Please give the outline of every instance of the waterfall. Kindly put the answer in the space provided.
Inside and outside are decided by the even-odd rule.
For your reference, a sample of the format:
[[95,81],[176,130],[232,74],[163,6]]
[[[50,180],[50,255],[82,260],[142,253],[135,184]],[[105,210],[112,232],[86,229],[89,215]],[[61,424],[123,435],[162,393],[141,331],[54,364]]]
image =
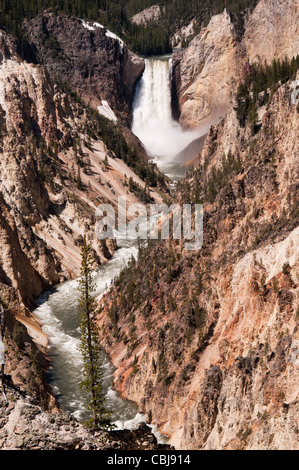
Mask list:
[[172,61],[170,56],[165,56],[158,58],[149,58],[145,60],[145,70],[136,90],[133,106],[133,120],[132,131],[142,142],[149,156],[160,159],[158,160],[170,161],[190,143],[195,139],[199,137],[198,131],[183,131],[179,123],[173,120],[171,106],[171,79]]
[[[70,412],[80,421],[86,419],[86,399],[83,395],[79,384],[82,379],[82,357],[78,347],[79,342],[78,280],[71,280],[60,285],[42,295],[38,302],[38,308],[33,312],[42,323],[44,332],[48,335],[50,344],[49,355],[51,362],[48,379],[55,395],[64,409]],[[194,132],[183,132],[177,122],[173,121],[171,109],[171,57],[164,57],[159,59],[147,59],[144,73],[135,93],[133,131],[144,144],[148,154],[159,159],[159,163],[163,165],[170,160],[187,145],[199,135]],[[112,412],[112,420],[118,429],[123,428],[134,429],[147,418],[140,414],[135,403],[123,399],[111,388],[114,369],[105,355],[105,362],[103,368],[104,387],[108,407]],[[136,240],[125,240],[110,261],[98,268],[94,273],[94,278],[96,285],[95,295],[99,296],[110,286],[113,280],[127,263],[132,255],[138,257],[138,249]],[[178,168],[178,164],[166,165],[167,173],[173,180],[179,180],[185,171]],[[167,438],[161,435],[153,423],[151,427],[159,442],[166,442]]]

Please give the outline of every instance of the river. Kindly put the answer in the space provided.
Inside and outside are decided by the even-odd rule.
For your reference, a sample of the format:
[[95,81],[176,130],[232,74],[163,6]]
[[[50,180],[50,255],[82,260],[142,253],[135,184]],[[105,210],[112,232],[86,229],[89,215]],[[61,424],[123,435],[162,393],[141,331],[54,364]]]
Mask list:
[[[78,348],[80,340],[79,336],[78,281],[73,280],[64,283],[43,294],[38,301],[38,306],[34,313],[43,325],[43,331],[49,336],[49,356],[51,364],[48,374],[48,381],[52,388],[54,394],[64,409],[69,412],[80,421],[85,420],[86,416],[86,402],[79,385],[82,378],[82,359]],[[147,60],[144,74],[137,88],[134,102],[133,125],[132,130],[142,141],[148,154],[164,173],[172,179],[174,185],[183,175],[186,169],[181,164],[172,162],[172,158],[178,153],[196,137],[194,133],[181,131],[179,124],[173,121],[171,116],[170,83],[171,57],[167,56]],[[145,421],[145,417],[140,414],[135,403],[121,398],[112,388],[114,370],[106,355],[103,368],[105,390],[107,406],[112,411],[112,420],[119,429],[135,429],[139,423]],[[132,255],[136,258],[138,250],[136,240],[125,240],[120,246],[111,260],[97,269],[94,273],[94,279],[96,287],[95,295],[100,296],[111,284],[122,268]],[[153,431],[160,442],[166,442],[166,438],[153,426]]]

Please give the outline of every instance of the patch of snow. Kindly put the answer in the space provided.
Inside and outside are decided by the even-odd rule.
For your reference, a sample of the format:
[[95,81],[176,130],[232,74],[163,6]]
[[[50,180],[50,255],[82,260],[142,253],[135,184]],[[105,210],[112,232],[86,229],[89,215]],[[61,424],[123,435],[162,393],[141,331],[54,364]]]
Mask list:
[[119,42],[121,51],[123,51],[123,48],[124,44],[122,40],[116,35],[110,31],[108,30],[106,30],[106,36],[116,40]]
[[96,22],[95,22],[91,25],[90,23],[83,20],[81,20],[83,26],[90,31],[95,31],[96,27],[97,28],[105,29],[105,35],[108,37],[118,41],[120,45],[120,48],[121,52],[123,51],[124,43],[116,34],[107,29],[102,25]]
[[87,29],[91,31],[94,31],[95,29],[94,27],[89,25],[89,23],[88,23],[83,20],[81,20],[83,26]]
[[111,120],[116,122],[117,120],[117,118],[115,114],[109,105],[107,101],[103,100],[102,101],[102,105],[100,106],[98,106],[98,112],[107,118]]
[[94,27],[102,29],[105,29],[104,26],[96,22],[94,22],[93,25]]

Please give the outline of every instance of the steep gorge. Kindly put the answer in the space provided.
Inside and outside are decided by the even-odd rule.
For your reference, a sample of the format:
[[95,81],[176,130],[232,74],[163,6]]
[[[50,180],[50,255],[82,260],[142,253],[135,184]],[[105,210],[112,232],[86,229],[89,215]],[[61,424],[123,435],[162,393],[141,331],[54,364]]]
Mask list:
[[[80,268],[82,238],[85,233],[93,248],[96,267],[111,258],[117,247],[114,241],[101,242],[95,235],[96,209],[100,203],[109,202],[116,206],[119,195],[126,194],[129,204],[147,198],[160,202],[162,193],[167,192],[163,178],[155,166],[148,163],[148,159],[140,144],[125,125],[108,120],[87,104],[74,91],[62,84],[55,83],[44,66],[24,61],[18,54],[15,38],[0,30],[0,121],[1,127],[0,232],[1,243],[0,258],[0,291],[1,303],[15,315],[17,328],[22,329],[20,322],[25,326],[42,352],[46,355],[47,341],[40,324],[31,313],[40,294],[60,282],[78,277]],[[15,361],[20,355],[12,350],[12,356],[5,367],[12,374],[16,385],[26,390],[30,386],[30,369],[22,374]],[[115,40],[105,36],[107,41],[115,48]],[[19,372],[11,372],[10,363]],[[111,83],[115,81],[115,77],[110,77]],[[13,333],[14,325],[8,330]],[[105,85],[109,90],[109,80]]]
[[[224,104],[224,117],[209,130],[203,150],[181,184],[177,195],[182,203],[204,202],[204,246],[198,253],[186,252],[179,241],[151,243],[139,253],[137,263],[123,271],[105,300],[99,321],[102,330],[103,344],[116,368],[115,387],[125,396],[137,402],[142,413],[159,425],[161,431],[169,435],[170,443],[179,449],[298,449],[298,225],[298,121],[298,107],[291,99],[299,77],[272,90],[270,102],[257,108],[257,124],[254,130],[250,124],[241,125],[238,119],[235,97],[238,85],[244,78],[248,64],[257,61],[248,38],[252,27],[262,38],[264,21],[258,22],[258,10],[265,9],[274,31],[279,27],[279,13],[284,9],[283,24],[292,23],[289,35],[280,37],[263,52],[262,61],[294,56],[297,35],[293,35],[298,23],[291,20],[298,15],[298,8],[291,3],[262,1],[249,17],[242,42],[236,40],[228,11],[212,19],[209,25],[180,56],[180,79],[187,83],[180,97],[181,125],[194,127],[213,117],[211,113]],[[200,53],[204,53],[203,66],[198,68]],[[174,58],[174,78],[178,69]],[[219,40],[227,33],[228,41]],[[223,21],[228,27],[217,27]],[[228,73],[223,73],[222,62]]]
[[[287,55],[290,59],[297,50],[298,7],[294,2],[262,0],[248,18],[242,41],[237,36],[228,11],[215,17],[186,50],[174,57],[174,90],[182,127],[194,128],[206,122],[214,122],[193,168],[180,185],[177,196],[181,202],[204,202],[204,247],[197,253],[185,252],[182,243],[170,240],[141,249],[138,261],[123,271],[104,301],[99,318],[102,342],[115,367],[115,387],[123,396],[134,400],[150,422],[156,422],[177,449],[298,449],[298,443],[298,169],[298,108],[290,99],[297,81],[277,86],[268,105],[258,108],[258,129],[253,133],[249,123],[242,127],[237,117],[234,95],[248,63]],[[55,407],[49,390],[42,381],[32,355],[45,367],[41,353],[46,353],[47,340],[38,321],[29,312],[39,294],[60,281],[78,276],[82,235],[87,232],[98,264],[106,262],[115,251],[115,243],[100,244],[93,235],[94,213],[99,202],[116,202],[118,195],[126,193],[130,203],[150,195],[155,202],[162,202],[165,185],[157,170],[148,164],[143,150],[128,128],[134,88],[145,64],[115,38],[109,38],[103,28],[84,25],[79,19],[58,18],[47,12],[24,25],[43,65],[25,63],[17,53],[14,40],[2,30],[0,34],[1,68],[0,93],[1,156],[0,205],[0,295],[15,317],[23,323],[39,347],[25,333],[25,352],[14,351],[17,333],[10,322],[10,355],[5,371],[22,390],[33,392],[45,406]],[[98,120],[90,107],[96,108],[107,100],[122,127],[116,138],[135,148],[139,169],[144,167],[155,184],[151,189],[127,164],[124,150],[110,151],[101,132],[108,122]],[[71,440],[64,435],[70,423],[69,417],[62,425],[61,441],[48,443],[51,448],[74,448],[84,439],[91,448],[97,444],[72,422]],[[28,404],[21,401],[13,412],[12,421],[24,407],[28,415]],[[131,176],[139,191],[131,191],[126,182]],[[56,75],[72,85],[70,89],[55,79]],[[49,419],[30,405],[30,409],[43,419]],[[271,30],[289,32],[271,36]],[[23,433],[29,422],[21,422]]]
[[250,127],[240,128],[233,107],[219,126],[212,128],[206,141],[198,167],[188,175],[181,187],[182,202],[206,199],[209,186],[213,184],[213,166],[220,168],[224,165],[223,154],[231,158],[231,166],[222,188],[211,203],[204,206],[204,246],[198,253],[186,252],[181,243],[175,241],[156,244],[141,251],[137,264],[123,272],[111,293],[105,299],[105,307],[99,318],[104,345],[116,367],[115,386],[125,396],[136,401],[140,407],[170,438],[170,443],[179,449],[277,449],[298,448],[298,392],[296,384],[298,360],[298,110],[291,103],[291,88],[289,84],[278,88],[264,117],[259,133],[252,137]]

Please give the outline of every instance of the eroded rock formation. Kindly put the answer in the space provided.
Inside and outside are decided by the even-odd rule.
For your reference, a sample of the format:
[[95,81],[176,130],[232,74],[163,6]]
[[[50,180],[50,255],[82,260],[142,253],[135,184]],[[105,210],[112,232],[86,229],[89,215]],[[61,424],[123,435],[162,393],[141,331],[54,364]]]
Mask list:
[[62,16],[56,16],[50,12],[39,15],[27,24],[25,29],[30,41],[35,47],[38,60],[45,65],[52,77],[56,77],[70,84],[80,95],[85,101],[95,107],[99,106],[104,99],[117,115],[126,123],[130,123],[130,116],[136,83],[144,71],[144,60],[131,52],[123,42],[112,36],[102,27],[96,23],[87,23],[75,18],[69,18]]
[[138,25],[144,25],[146,26],[147,24],[157,22],[161,16],[162,12],[162,9],[160,5],[153,5],[136,14],[131,18],[132,22]]
[[236,44],[236,36],[233,23],[228,12],[224,10],[222,14],[214,16],[207,27],[203,29],[201,33],[192,40],[189,46],[185,51],[175,53],[173,60],[173,95],[178,97],[179,119],[183,127],[195,128],[200,125],[216,123],[220,116],[224,117],[230,98],[230,92],[237,77],[238,59]]
[[133,431],[125,430],[106,432],[92,432],[77,422],[69,413],[55,413],[46,411],[33,398],[21,394],[10,385],[6,389],[6,402],[1,395],[0,402],[1,423],[0,434],[0,449],[13,451],[20,450],[90,450],[116,450],[155,450],[170,449],[167,445],[158,444],[157,440],[147,425],[143,424]]
[[220,14],[213,17],[208,25],[195,37],[184,51],[174,53],[173,62],[173,105],[176,115],[183,127],[192,128],[201,126],[207,123],[214,124],[219,121],[219,117],[224,117],[228,108],[237,83],[241,77],[246,63],[270,63],[275,59],[293,58],[298,52],[299,47],[298,40],[299,7],[297,2],[278,0],[261,0],[245,22],[243,35],[237,34],[233,18],[227,10]]
[[[198,253],[185,252],[183,244],[171,240],[141,250],[138,262],[122,272],[112,291],[107,294],[99,318],[104,346],[116,368],[115,386],[123,396],[135,400],[150,422],[156,422],[177,449],[298,449],[298,361],[299,353],[298,318],[298,171],[298,107],[290,100],[294,84],[279,85],[267,105],[258,109],[258,129],[253,133],[250,124],[241,126],[231,99],[245,63],[293,55],[297,48],[298,2],[262,0],[246,21],[243,39],[237,37],[232,19],[227,11],[217,15],[184,52],[174,58],[174,97],[182,125],[191,128],[225,115],[221,122],[211,127],[196,165],[181,184],[178,195],[180,202],[204,201],[204,246]],[[80,19],[58,18],[48,12],[27,23],[26,29],[44,66],[25,63],[17,54],[14,39],[0,31],[0,150],[0,295],[12,318],[8,333],[9,350],[5,378],[13,401],[8,405],[2,401],[0,448],[45,448],[49,449],[100,448],[110,444],[102,434],[97,441],[69,417],[47,413],[21,394],[31,392],[34,399],[53,410],[57,406],[40,375],[40,367],[46,367],[47,337],[28,309],[41,292],[58,282],[79,275],[81,237],[86,232],[98,262],[105,262],[116,246],[103,246],[94,238],[94,212],[100,202],[116,203],[118,195],[126,192],[130,202],[137,202],[139,196],[128,190],[127,177],[146,187],[119,156],[109,151],[95,131],[96,123],[86,101],[96,107],[106,100],[120,120],[128,123],[134,86],[143,69],[143,61],[132,55],[118,39],[109,36],[101,26],[84,25]],[[86,102],[52,81],[55,74],[65,78]],[[130,130],[123,128],[128,143],[134,144]],[[150,190],[155,202],[161,202],[161,195]],[[20,322],[27,327],[19,335]],[[40,436],[46,427],[48,435],[46,439]],[[139,436],[139,449],[145,443]],[[282,32],[273,36],[272,30]]]

